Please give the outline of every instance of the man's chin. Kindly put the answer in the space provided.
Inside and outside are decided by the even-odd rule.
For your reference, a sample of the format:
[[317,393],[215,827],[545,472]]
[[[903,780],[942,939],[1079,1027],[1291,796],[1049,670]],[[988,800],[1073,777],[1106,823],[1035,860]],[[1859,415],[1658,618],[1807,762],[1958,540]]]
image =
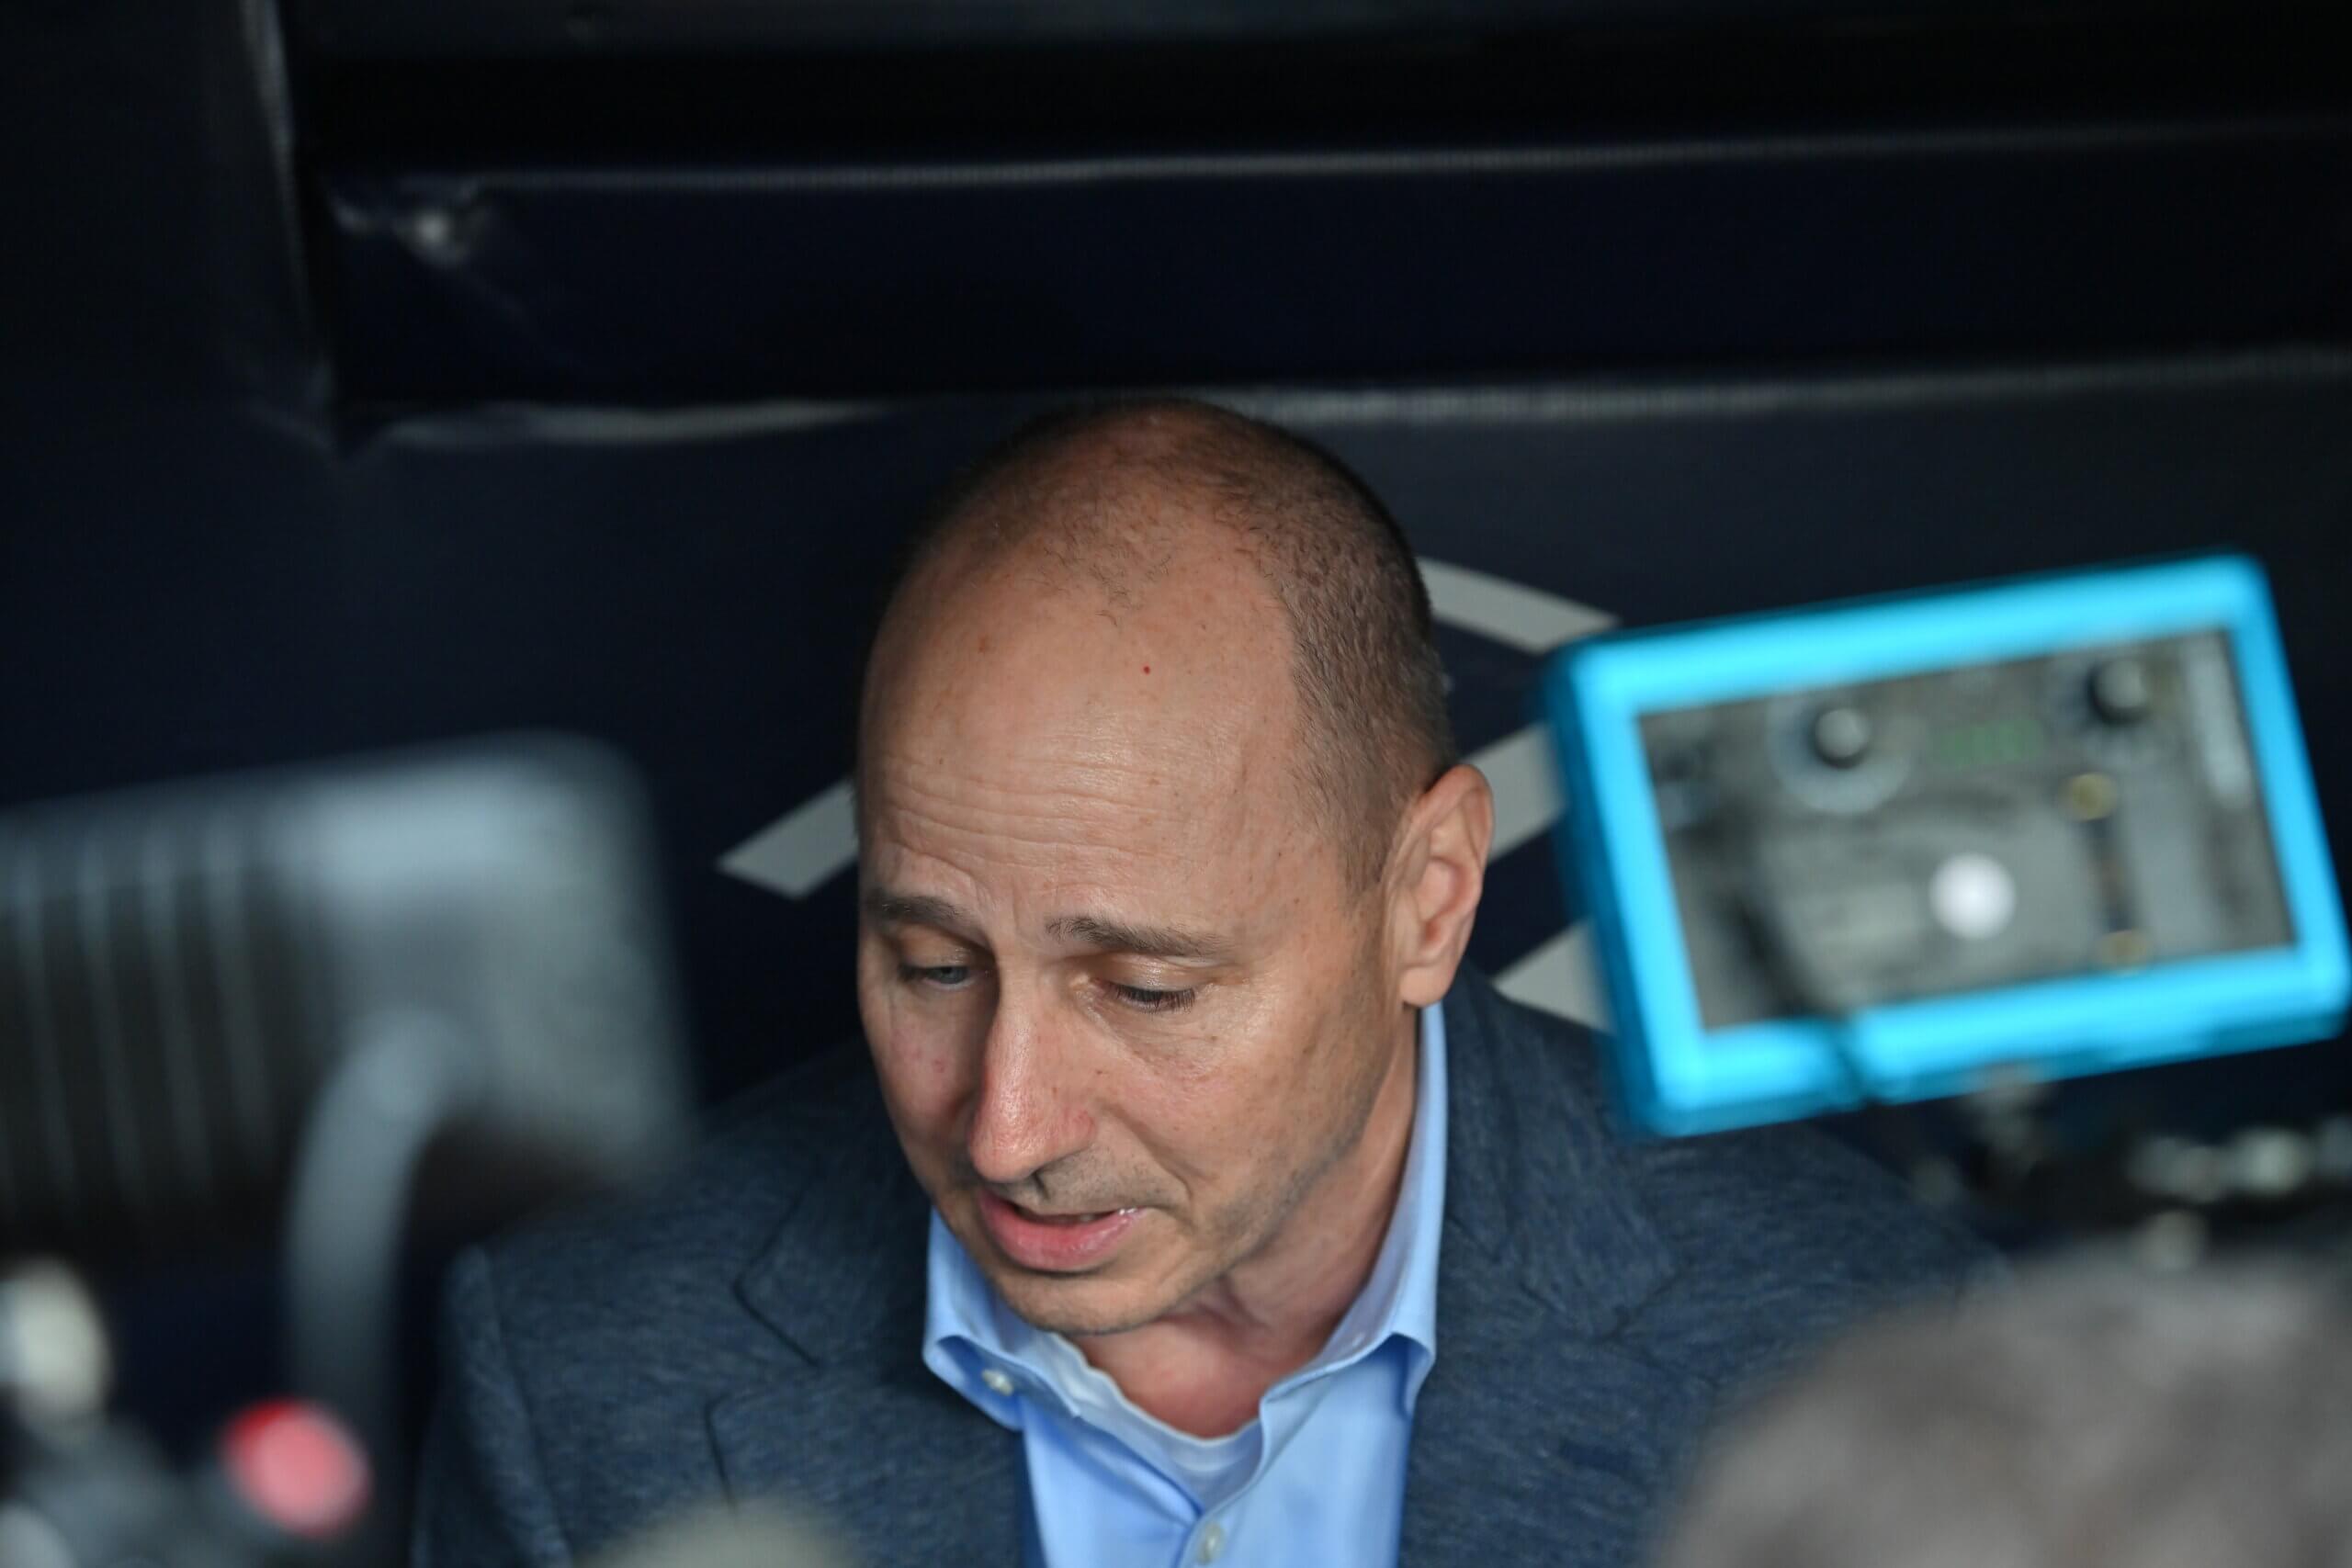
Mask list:
[[1144,1326],[1164,1315],[1172,1303],[1140,1300],[1133,1287],[1097,1276],[1051,1276],[999,1267],[984,1269],[1003,1303],[1031,1327],[1069,1337],[1091,1337],[1122,1333]]

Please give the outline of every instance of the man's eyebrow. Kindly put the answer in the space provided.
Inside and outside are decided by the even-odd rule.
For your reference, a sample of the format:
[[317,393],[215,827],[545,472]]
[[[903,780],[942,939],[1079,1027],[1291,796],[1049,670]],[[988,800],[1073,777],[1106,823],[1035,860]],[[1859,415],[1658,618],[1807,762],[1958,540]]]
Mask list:
[[969,929],[970,923],[961,909],[946,899],[933,896],[899,893],[881,888],[870,888],[863,897],[862,903],[867,917],[877,923],[906,926],[928,926],[956,933]]
[[1231,945],[1216,938],[1173,929],[1138,926],[1087,915],[1059,917],[1047,924],[1048,932],[1062,939],[1082,942],[1100,950],[1169,960],[1223,961],[1231,958]]

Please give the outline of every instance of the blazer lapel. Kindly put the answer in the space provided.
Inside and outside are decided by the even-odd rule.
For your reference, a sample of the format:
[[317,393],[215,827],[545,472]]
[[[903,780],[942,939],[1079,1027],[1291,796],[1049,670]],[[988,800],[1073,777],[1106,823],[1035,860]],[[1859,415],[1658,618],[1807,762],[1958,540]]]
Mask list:
[[1400,1554],[1403,1568],[1515,1561],[1615,1566],[1638,1556],[1657,1498],[1670,1485],[1682,1436],[1694,1429],[1711,1396],[1704,1383],[1644,1359],[1613,1338],[1631,1314],[1671,1277],[1675,1263],[1639,1204],[1584,1061],[1562,1061],[1560,1041],[1521,1017],[1481,979],[1465,972],[1447,998],[1449,1098],[1446,1212],[1439,1297],[1437,1359],[1417,1402]]
[[1709,1404],[1705,1387],[1608,1344],[1586,1339],[1563,1342],[1533,1325],[1516,1344],[1496,1335],[1470,1347],[1453,1335],[1443,1346],[1417,1404],[1400,1544],[1401,1568],[1538,1562],[1572,1568],[1619,1568],[1644,1561],[1658,1500],[1670,1493],[1681,1454],[1669,1435],[1694,1431]]
[[849,1536],[865,1563],[1012,1565],[1022,1561],[1023,1527],[1030,1506],[1018,1438],[972,1408],[910,1353],[905,1369],[828,1368],[721,1398],[710,1410],[710,1431],[730,1502],[770,1497],[810,1506]]
[[767,1247],[737,1281],[738,1298],[796,1354],[764,1379],[715,1399],[707,1413],[710,1437],[729,1498],[738,1503],[768,1496],[811,1505],[849,1535],[869,1563],[1017,1563],[1029,1505],[1018,1439],[939,1382],[922,1361],[927,1201],[910,1173],[876,1103],[870,1118],[845,1116],[841,1126],[822,1129],[829,1161],[788,1212]]

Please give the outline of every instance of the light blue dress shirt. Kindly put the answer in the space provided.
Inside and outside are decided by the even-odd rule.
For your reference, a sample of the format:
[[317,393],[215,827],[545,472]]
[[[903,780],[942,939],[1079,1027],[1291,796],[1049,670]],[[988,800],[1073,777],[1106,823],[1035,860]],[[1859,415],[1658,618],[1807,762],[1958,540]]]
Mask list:
[[930,1232],[924,1361],[977,1408],[1022,1436],[1033,1516],[1029,1550],[1045,1568],[1161,1568],[1214,1563],[1238,1568],[1324,1562],[1378,1565],[1396,1562],[1413,1406],[1436,1354],[1436,1298],[1446,1157],[1445,1033],[1439,1007],[1421,1012],[1415,1117],[1396,1211],[1370,1278],[1318,1356],[1264,1393],[1256,1421],[1214,1440],[1185,1435],[1137,1408],[1064,1337],[1034,1329],[1006,1308],[934,1211]]

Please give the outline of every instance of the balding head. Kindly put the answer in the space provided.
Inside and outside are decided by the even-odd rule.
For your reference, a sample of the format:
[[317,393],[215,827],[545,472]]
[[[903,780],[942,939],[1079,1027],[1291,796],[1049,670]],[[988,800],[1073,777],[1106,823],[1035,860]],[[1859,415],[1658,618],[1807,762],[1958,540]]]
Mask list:
[[[1065,411],[1027,425],[967,471],[941,496],[917,535],[876,639],[873,671],[890,671],[951,602],[1013,585],[1017,593],[1090,595],[1111,621],[1136,611],[1220,558],[1244,568],[1261,591],[1225,593],[1193,607],[1211,636],[1239,646],[1274,631],[1294,694],[1295,730],[1283,746],[1291,783],[1328,830],[1346,878],[1360,891],[1375,883],[1401,809],[1455,760],[1428,597],[1404,535],[1377,498],[1346,468],[1318,447],[1279,429],[1204,403],[1168,400]],[[871,726],[876,686],[870,679],[862,728]]]
[[1404,543],[1371,497],[1331,461],[1279,433],[1209,408],[1164,402],[1061,417],[1026,432],[965,478],[922,536],[877,638],[864,693],[859,755],[861,1010],[889,1110],[912,1166],[947,1225],[1016,1313],[1068,1334],[1118,1335],[1220,1299],[1225,1322],[1259,1325],[1291,1316],[1310,1352],[1372,1267],[1412,1120],[1419,1012],[1445,993],[1471,930],[1492,829],[1491,795],[1475,769],[1451,766],[1426,601]]

